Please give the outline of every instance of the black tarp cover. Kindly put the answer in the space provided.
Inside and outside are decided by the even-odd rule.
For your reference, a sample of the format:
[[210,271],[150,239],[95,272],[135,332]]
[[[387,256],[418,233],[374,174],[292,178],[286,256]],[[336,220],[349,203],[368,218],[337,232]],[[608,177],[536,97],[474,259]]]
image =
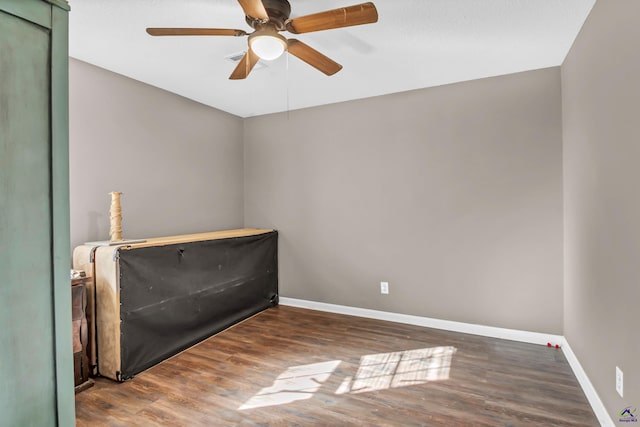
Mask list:
[[125,380],[163,360],[244,319],[277,303],[278,296],[277,243],[277,231],[251,236],[119,250],[121,317],[121,367],[120,380]]

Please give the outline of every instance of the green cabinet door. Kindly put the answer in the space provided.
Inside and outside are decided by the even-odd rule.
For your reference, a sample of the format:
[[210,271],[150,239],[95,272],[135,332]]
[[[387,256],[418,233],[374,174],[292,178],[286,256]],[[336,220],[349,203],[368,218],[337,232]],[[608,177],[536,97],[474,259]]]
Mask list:
[[[72,386],[72,367],[59,365],[70,361],[70,317],[57,312],[69,310],[69,303],[56,308],[56,302],[69,295],[60,282],[62,270],[66,270],[66,287],[69,287],[67,257],[60,257],[57,238],[68,243],[68,235],[61,237],[60,222],[64,232],[64,208],[60,211],[60,200],[67,204],[69,190],[60,192],[60,170],[58,138],[59,126],[65,128],[67,124],[53,123],[59,120],[60,112],[54,112],[54,93],[60,86],[52,80],[54,66],[53,7],[48,2],[21,1],[0,2],[0,426],[42,426],[71,425],[73,418]],[[68,318],[68,326],[61,324]]]

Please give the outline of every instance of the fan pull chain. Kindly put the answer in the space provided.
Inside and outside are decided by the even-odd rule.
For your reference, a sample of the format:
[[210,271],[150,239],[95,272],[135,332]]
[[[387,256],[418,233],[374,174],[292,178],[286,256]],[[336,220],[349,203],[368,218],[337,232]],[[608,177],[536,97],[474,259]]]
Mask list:
[[287,53],[286,58],[286,101],[287,117],[288,122],[290,118],[290,84],[289,63],[289,56]]

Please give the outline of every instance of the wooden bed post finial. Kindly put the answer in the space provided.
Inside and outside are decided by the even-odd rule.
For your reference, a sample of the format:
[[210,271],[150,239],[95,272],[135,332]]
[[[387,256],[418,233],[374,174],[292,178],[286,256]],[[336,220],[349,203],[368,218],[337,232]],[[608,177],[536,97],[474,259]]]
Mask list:
[[120,199],[122,192],[110,192],[111,197],[110,216],[110,242],[122,241],[122,217]]

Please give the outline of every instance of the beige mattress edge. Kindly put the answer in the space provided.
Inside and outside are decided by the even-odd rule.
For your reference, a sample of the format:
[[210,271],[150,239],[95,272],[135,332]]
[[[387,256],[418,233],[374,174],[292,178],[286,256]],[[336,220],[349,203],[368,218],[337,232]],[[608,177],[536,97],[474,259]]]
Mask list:
[[145,242],[136,243],[128,245],[123,249],[133,248],[137,248],[153,246],[160,246],[172,244],[221,239],[240,237],[263,234],[274,231],[270,229],[264,229],[247,228],[243,229],[239,229],[211,232],[192,234],[172,236],[152,238],[148,238]]
[[121,369],[120,347],[120,295],[118,279],[119,275],[116,253],[121,247],[106,246],[97,248],[95,254],[96,290],[96,318],[98,365],[99,374],[105,377],[118,380]]

